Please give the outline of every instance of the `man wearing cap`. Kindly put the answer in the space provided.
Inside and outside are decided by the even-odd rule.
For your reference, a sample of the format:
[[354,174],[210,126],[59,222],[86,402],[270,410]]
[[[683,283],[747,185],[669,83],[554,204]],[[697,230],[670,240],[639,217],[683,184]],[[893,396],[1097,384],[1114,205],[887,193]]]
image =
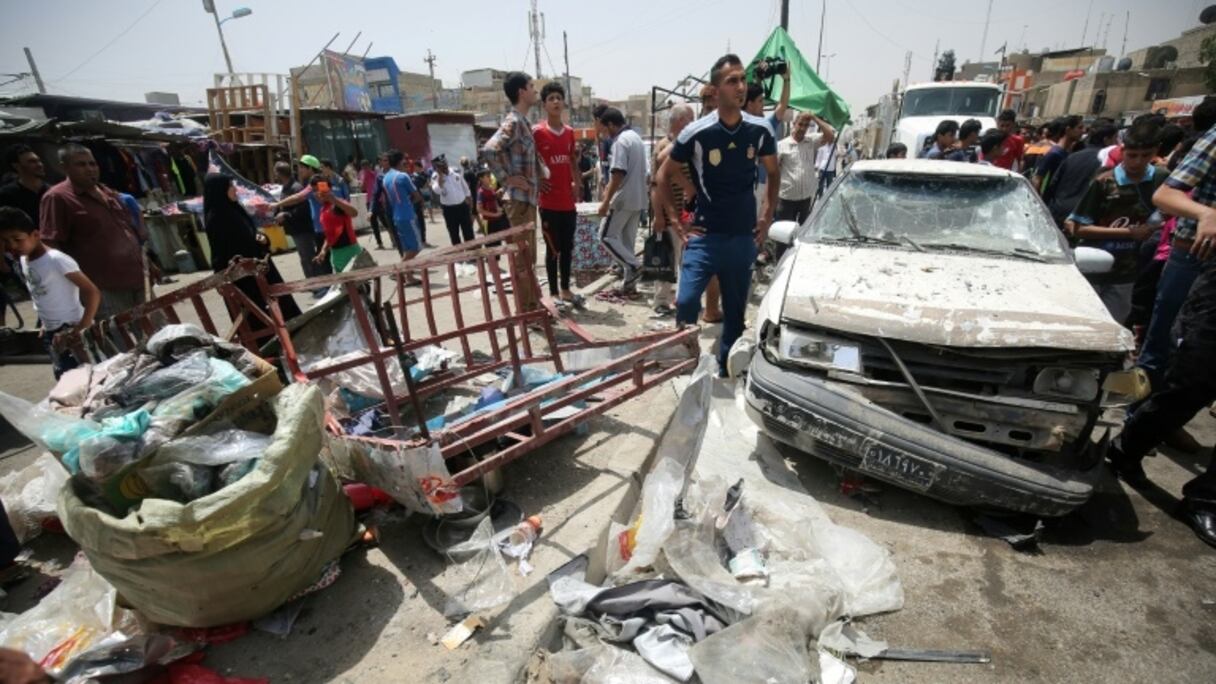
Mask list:
[[444,219],[452,245],[458,245],[462,240],[469,241],[474,239],[472,212],[473,202],[473,195],[461,171],[450,169],[444,154],[431,159],[435,172],[431,181],[431,187],[434,194],[439,197]]
[[[324,247],[325,241],[320,215],[323,205],[319,198],[313,193],[310,183],[314,175],[330,181],[334,196],[349,201],[349,193],[336,175],[328,175],[323,171],[321,161],[313,155],[307,154],[299,158],[298,165],[301,172],[301,182],[306,185],[302,190],[271,205],[272,212],[289,208],[308,201],[313,229],[313,240],[312,255],[318,254]],[[311,277],[333,273],[328,261],[317,263],[313,258]]]

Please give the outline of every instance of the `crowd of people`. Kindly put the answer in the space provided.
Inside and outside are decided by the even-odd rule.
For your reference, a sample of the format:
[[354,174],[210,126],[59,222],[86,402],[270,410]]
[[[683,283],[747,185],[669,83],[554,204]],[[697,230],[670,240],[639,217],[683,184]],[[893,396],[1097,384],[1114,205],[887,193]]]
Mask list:
[[[813,112],[789,111],[790,76],[785,74],[776,109],[764,115],[765,90],[747,80],[744,62],[729,53],[714,63],[697,112],[691,103],[671,107],[667,134],[650,151],[619,109],[602,105],[594,110],[600,168],[566,122],[566,92],[556,81],[537,91],[529,75],[513,71],[503,82],[510,111],[481,151],[481,165],[465,157],[453,165],[442,154],[430,160],[430,169],[394,149],[380,155],[376,165],[350,157],[340,173],[331,162],[307,154],[274,167],[283,193],[271,209],[296,244],[303,274],[312,277],[345,270],[360,250],[352,220],[366,210],[379,248],[386,249],[382,230],[403,260],[414,259],[427,246],[426,227],[437,205],[452,245],[514,227],[539,226],[525,233],[526,251],[513,261],[524,310],[539,306],[541,294],[529,288],[543,238],[548,296],[559,307],[585,306],[570,284],[579,202],[598,201],[599,240],[620,271],[619,295],[633,298],[644,270],[637,253],[638,230],[647,223],[655,240],[667,243],[678,274],[675,284],[657,282],[650,303],[656,317],[674,315],[676,326],[721,321],[720,364],[743,331],[752,272],[774,219],[802,222],[834,179],[838,153],[837,130]],[[1135,332],[1137,361],[1152,381],[1153,394],[1132,409],[1109,454],[1114,471],[1134,487],[1148,486],[1141,459],[1160,442],[1193,451],[1200,448],[1182,427],[1200,410],[1216,401],[1216,372],[1208,361],[1216,342],[1216,277],[1207,266],[1216,237],[1216,96],[1195,107],[1188,127],[1154,114],[1140,116],[1124,129],[1111,120],[1062,117],[1037,127],[1020,126],[1015,111],[1003,111],[990,131],[977,120],[943,121],[914,156],[928,160],[989,165],[1025,175],[1070,244],[1103,250],[1113,257],[1110,271],[1086,276],[1113,318]],[[146,300],[150,278],[147,239],[137,206],[99,183],[97,164],[88,149],[68,143],[59,155],[67,180],[49,187],[41,160],[30,148],[15,147],[8,160],[17,179],[0,189],[0,238],[20,260],[49,348],[54,336],[130,309]],[[233,177],[213,173],[205,178],[204,219],[215,272],[239,257],[265,258],[268,242],[236,200]],[[1208,471],[1185,486],[1185,515],[1202,538],[1216,546],[1216,471]],[[256,304],[267,306],[251,282],[236,284]],[[908,157],[907,146],[894,143],[885,154],[890,160]],[[287,297],[280,312],[289,319],[300,311]],[[367,193],[362,207],[351,203],[351,188]],[[56,375],[73,362],[53,353]],[[537,105],[544,117],[534,124],[528,115]],[[281,280],[272,263],[270,279]]]

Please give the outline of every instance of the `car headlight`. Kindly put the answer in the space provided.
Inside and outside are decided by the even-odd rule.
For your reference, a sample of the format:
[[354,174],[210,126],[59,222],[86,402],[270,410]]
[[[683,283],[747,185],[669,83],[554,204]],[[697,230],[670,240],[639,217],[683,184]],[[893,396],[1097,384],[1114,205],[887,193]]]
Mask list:
[[1083,401],[1089,401],[1097,398],[1100,388],[1098,380],[1099,372],[1093,369],[1073,369],[1058,367],[1049,367],[1040,371],[1035,379],[1033,389],[1036,394],[1061,397]]
[[780,331],[778,355],[783,362],[828,370],[841,370],[856,373],[861,373],[861,358],[859,346],[848,341],[783,326]]

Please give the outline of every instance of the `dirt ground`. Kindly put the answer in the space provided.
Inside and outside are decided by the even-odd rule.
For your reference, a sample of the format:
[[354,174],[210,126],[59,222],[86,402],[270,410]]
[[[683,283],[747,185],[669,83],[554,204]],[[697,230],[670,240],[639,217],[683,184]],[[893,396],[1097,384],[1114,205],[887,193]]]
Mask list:
[[[1138,493],[1103,473],[1097,496],[1077,513],[1047,524],[1039,554],[1022,553],[984,534],[965,512],[889,486],[866,502],[843,495],[833,469],[808,455],[786,450],[787,463],[837,522],[857,529],[892,550],[907,599],[902,611],[865,620],[862,627],[872,636],[906,648],[991,650],[990,665],[948,665],[873,661],[859,665],[860,681],[907,682],[1146,681],[1169,682],[1216,681],[1216,554],[1172,516],[1182,485],[1209,458],[1165,451],[1145,464],[1155,489]],[[525,660],[543,626],[538,608],[549,602],[541,581],[524,590],[490,629],[451,653],[434,642],[450,625],[442,616],[445,562],[421,543],[422,519],[397,516],[381,521],[382,546],[346,556],[340,581],[308,601],[290,636],[282,640],[259,632],[210,651],[206,662],[227,674],[270,677],[272,682],[505,681]],[[597,510],[628,486],[674,405],[675,395],[663,385],[594,421],[589,435],[564,438],[505,468],[506,496],[549,519],[571,520],[537,558],[537,576],[591,547],[610,511]],[[641,332],[653,324],[642,301],[621,307],[593,301],[583,320],[594,333],[618,337]],[[32,400],[40,399],[52,385],[48,364],[0,368],[1,390]],[[36,454],[6,423],[0,431],[0,473],[25,466]],[[31,545],[37,561],[69,562],[75,547],[64,536],[44,535]],[[0,610],[19,611],[31,605],[40,577],[15,586]],[[1205,411],[1189,427],[1202,444],[1216,444],[1216,422]],[[275,258],[286,279],[301,274],[294,253]],[[364,235],[362,241],[383,264],[394,258]],[[707,346],[715,329],[702,334]]]

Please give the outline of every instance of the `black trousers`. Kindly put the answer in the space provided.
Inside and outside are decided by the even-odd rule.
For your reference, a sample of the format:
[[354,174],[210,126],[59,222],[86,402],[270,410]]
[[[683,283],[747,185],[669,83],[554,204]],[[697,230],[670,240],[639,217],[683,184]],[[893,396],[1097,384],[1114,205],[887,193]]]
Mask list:
[[577,212],[550,210],[542,208],[540,212],[542,232],[546,243],[545,265],[549,291],[551,296],[556,296],[560,293],[558,287],[559,282],[562,291],[570,291],[572,259],[577,218]]
[[417,220],[419,236],[422,243],[427,243],[426,234],[425,209],[425,204],[422,202],[413,203],[414,212]]
[[[1119,438],[1119,446],[1126,457],[1140,459],[1167,436],[1190,421],[1199,411],[1216,401],[1216,264],[1208,262],[1193,287],[1179,315],[1181,342],[1171,359],[1163,387],[1153,393],[1129,418]],[[1210,460],[1207,469],[1183,487],[1185,500],[1216,506],[1216,470]]]
[[452,246],[457,245],[463,240],[470,241],[474,239],[473,221],[470,208],[466,202],[456,205],[442,205],[442,212]]
[[800,224],[809,216],[814,197],[810,197],[803,200],[793,200],[779,199],[775,217],[776,220],[790,220],[795,221]]

